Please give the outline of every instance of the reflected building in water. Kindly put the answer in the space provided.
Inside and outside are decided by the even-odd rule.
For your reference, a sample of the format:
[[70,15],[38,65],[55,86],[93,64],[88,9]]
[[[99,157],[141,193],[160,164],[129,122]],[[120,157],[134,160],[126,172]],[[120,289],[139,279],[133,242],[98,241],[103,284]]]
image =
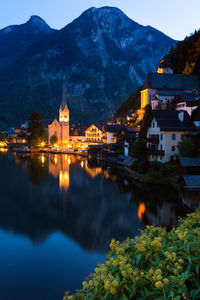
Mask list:
[[50,155],[49,158],[48,171],[50,175],[52,175],[55,179],[59,178],[59,187],[62,192],[63,189],[66,193],[68,189],[70,182],[70,169],[71,159],[72,159],[70,155]]
[[[0,184],[1,193],[0,204],[1,208],[0,215],[0,227],[4,227],[17,234],[23,234],[29,237],[35,243],[41,243],[51,235],[54,231],[59,231],[70,238],[89,251],[104,252],[108,250],[108,246],[112,237],[122,241],[128,237],[133,237],[138,234],[138,230],[143,228],[145,224],[151,224],[169,226],[177,223],[178,210],[176,194],[170,194],[169,189],[165,190],[163,187],[160,192],[157,188],[144,188],[131,187],[124,178],[112,173],[111,171],[104,170],[98,165],[93,165],[83,158],[76,156],[64,155],[43,155],[29,159],[25,170],[24,163],[27,160],[22,159],[22,168],[19,167],[20,158],[16,163],[14,159],[11,160],[6,157],[1,162],[0,167],[4,171],[4,175]],[[12,183],[12,189],[7,188],[11,181]]]

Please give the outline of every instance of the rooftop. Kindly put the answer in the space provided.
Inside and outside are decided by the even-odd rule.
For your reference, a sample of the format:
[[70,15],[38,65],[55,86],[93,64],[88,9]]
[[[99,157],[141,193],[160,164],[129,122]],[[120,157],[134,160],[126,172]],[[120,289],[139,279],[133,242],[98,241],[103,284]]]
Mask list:
[[[155,118],[157,121],[159,126],[162,131],[186,131],[195,130],[195,127],[193,123],[190,119],[190,118],[189,114],[185,111],[180,111],[160,110],[153,110],[152,113]],[[181,120],[180,122],[179,116],[180,113],[182,113],[184,117],[182,122]]]
[[180,157],[179,160],[182,166],[185,167],[200,167],[200,157]]
[[199,77],[195,75],[175,74],[157,73],[149,73],[149,74],[143,87],[143,91],[145,89],[160,89],[167,90],[165,89],[180,90],[187,90],[187,89],[191,90],[196,89],[200,89],[200,77]]
[[127,127],[123,125],[114,124],[112,125],[106,125],[108,124],[104,125],[104,131],[107,132],[118,133],[123,130],[124,131],[126,132],[127,131]]
[[187,188],[200,188],[200,175],[186,175],[188,176],[183,176],[185,183]]

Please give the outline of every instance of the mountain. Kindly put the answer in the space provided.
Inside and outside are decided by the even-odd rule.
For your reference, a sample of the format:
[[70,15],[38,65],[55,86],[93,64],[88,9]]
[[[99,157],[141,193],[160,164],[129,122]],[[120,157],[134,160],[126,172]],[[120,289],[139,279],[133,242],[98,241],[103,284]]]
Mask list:
[[12,25],[0,30],[0,69],[12,63],[24,54],[28,48],[45,37],[54,32],[54,30],[49,27],[44,20],[37,16],[32,16],[27,23],[20,25]]
[[[143,26],[130,19],[119,8],[109,7],[96,8],[92,7],[71,23],[59,31],[46,30],[48,27],[42,25],[43,33],[52,32],[30,46],[20,55],[16,59],[13,63],[0,71],[0,126],[10,125],[23,122],[33,109],[39,110],[47,118],[53,117],[57,114],[61,96],[63,74],[67,79],[67,92],[70,111],[71,121],[88,123],[109,118],[120,104],[127,98],[130,93],[143,83],[148,72],[155,70],[160,58],[177,42],[150,26]],[[7,34],[11,34],[16,29],[11,26],[10,30]],[[29,22],[26,22],[24,30],[29,28]]]

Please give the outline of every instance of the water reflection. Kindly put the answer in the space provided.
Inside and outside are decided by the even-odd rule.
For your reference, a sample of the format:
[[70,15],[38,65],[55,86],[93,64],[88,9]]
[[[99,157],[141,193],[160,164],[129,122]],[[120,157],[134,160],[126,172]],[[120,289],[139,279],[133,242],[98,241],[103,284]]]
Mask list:
[[[0,255],[0,287],[2,299],[8,300],[15,299],[39,300],[48,299],[61,299],[66,289],[73,291],[77,288],[81,287],[81,283],[88,274],[93,271],[97,262],[104,260],[110,241],[113,237],[119,240],[123,240],[127,237],[133,237],[138,234],[138,230],[143,228],[145,224],[152,224],[168,226],[175,224],[180,213],[178,202],[178,195],[172,190],[152,186],[134,187],[122,177],[112,173],[111,169],[103,169],[99,166],[78,156],[60,155],[35,155],[30,157],[8,154],[1,152],[0,157],[0,238],[1,242]],[[10,285],[14,289],[9,289]]]
[[[62,155],[43,155],[37,156],[37,155],[27,158],[14,156],[15,165],[10,163],[9,169],[6,165],[8,162],[8,156],[4,156],[5,160],[1,160],[1,166],[5,175],[2,184],[2,195],[10,200],[6,202],[3,200],[3,208],[0,212],[0,224],[4,219],[4,226],[12,227],[13,232],[20,232],[27,235],[36,243],[44,241],[52,232],[58,230],[71,237],[88,250],[105,252],[111,239],[114,237],[120,240],[124,239],[128,236],[134,236],[138,233],[138,229],[143,228],[143,224],[151,224],[169,226],[176,224],[178,216],[181,214],[177,193],[171,190],[155,186],[131,187],[127,181],[110,171],[92,163],[83,158],[78,156]],[[13,194],[4,188],[12,182],[12,187]],[[13,196],[16,190],[20,190],[17,196]],[[20,166],[22,170],[16,168],[16,164]],[[23,228],[23,222],[27,224]],[[6,164],[4,169],[2,163]],[[7,220],[2,216],[7,216]],[[26,175],[28,172],[28,179]]]
[[[110,241],[113,237],[122,240],[129,236],[134,236],[138,233],[138,229],[144,226],[137,216],[137,208],[134,203],[130,204],[131,193],[125,190],[124,180],[119,178],[98,166],[93,165],[86,160],[78,156],[60,155],[42,155],[25,158],[14,156],[14,163],[11,157],[6,156],[1,161],[0,167],[3,171],[5,175],[0,184],[2,208],[0,212],[0,226],[8,229],[15,233],[29,236],[34,243],[43,243],[53,232],[58,230],[75,241],[84,248],[90,251],[107,252]],[[12,183],[12,189],[9,190],[10,183]]]

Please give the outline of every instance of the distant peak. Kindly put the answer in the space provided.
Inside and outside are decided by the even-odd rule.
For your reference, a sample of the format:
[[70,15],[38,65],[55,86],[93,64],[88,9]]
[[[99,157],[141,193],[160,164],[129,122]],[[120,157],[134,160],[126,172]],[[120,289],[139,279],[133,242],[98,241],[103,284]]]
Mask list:
[[49,27],[47,23],[40,17],[36,15],[32,15],[28,21],[27,23],[38,25],[42,25],[40,24],[44,25],[44,24]]
[[99,8],[93,7],[89,8],[86,12],[95,13],[115,13],[113,12],[120,14],[124,14],[119,8],[115,7],[108,6],[104,6]]
[[34,27],[36,27],[43,31],[47,32],[51,32],[52,30],[48,24],[40,17],[36,15],[32,15],[26,24],[29,24],[33,26]]

